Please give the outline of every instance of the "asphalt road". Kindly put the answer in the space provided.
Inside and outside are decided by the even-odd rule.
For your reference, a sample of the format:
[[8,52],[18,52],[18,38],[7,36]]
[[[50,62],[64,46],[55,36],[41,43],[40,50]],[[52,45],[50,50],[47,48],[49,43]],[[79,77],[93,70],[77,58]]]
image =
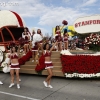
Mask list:
[[[16,86],[16,85],[14,87],[10,88],[8,87],[10,83],[10,76],[8,72],[8,74],[0,73],[0,80],[5,84],[1,85],[0,86],[0,100],[100,100],[100,80],[98,79],[70,79],[55,77],[52,78],[52,86],[54,87],[53,89],[47,88],[44,87],[43,82],[46,77],[47,76],[38,76],[34,75],[20,74],[22,80],[20,84],[21,84],[21,89],[17,89]],[[16,83],[16,81],[14,82]]]

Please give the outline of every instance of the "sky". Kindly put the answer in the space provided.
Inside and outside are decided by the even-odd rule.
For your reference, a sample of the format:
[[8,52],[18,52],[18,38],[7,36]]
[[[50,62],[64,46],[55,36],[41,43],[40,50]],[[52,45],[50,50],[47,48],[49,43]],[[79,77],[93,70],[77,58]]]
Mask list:
[[74,21],[78,18],[84,16],[88,16],[98,14],[100,14],[100,0],[4,0],[0,0],[0,10],[11,10],[16,12],[22,17],[25,22],[27,27],[28,27],[31,33],[34,28],[35,32],[38,28],[41,29],[41,30],[43,34],[47,34],[47,32],[50,36],[52,33],[52,28],[56,26],[57,25],[62,25],[62,21],[65,20],[69,21],[68,22],[68,25],[73,25]]

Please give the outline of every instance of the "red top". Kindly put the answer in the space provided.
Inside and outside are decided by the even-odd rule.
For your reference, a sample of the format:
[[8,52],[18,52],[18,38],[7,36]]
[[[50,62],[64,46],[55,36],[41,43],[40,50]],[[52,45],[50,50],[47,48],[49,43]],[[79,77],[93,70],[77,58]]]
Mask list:
[[44,57],[50,57],[51,56],[51,52],[49,51],[50,52],[45,51]]
[[18,59],[18,55],[16,54],[10,56],[12,60],[13,59]]
[[59,29],[58,31],[57,29],[56,34],[61,35],[61,33]]

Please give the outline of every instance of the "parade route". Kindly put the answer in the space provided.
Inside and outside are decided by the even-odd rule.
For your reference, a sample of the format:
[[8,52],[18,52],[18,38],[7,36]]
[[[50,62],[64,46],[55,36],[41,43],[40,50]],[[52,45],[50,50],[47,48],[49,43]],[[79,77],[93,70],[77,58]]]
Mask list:
[[8,74],[0,73],[0,80],[5,84],[1,85],[0,86],[0,100],[100,100],[100,80],[98,79],[69,79],[57,77],[53,77],[52,80],[52,86],[54,87],[53,89],[47,88],[44,87],[43,82],[46,76],[38,76],[34,75],[20,74],[21,82],[21,89],[17,89],[16,85],[16,81],[15,84],[15,86],[11,88],[9,88],[10,80],[10,76],[8,72]]
[[30,100],[40,100],[38,99],[32,98],[20,95],[9,93],[0,91],[0,95],[1,94],[7,95],[20,98]]

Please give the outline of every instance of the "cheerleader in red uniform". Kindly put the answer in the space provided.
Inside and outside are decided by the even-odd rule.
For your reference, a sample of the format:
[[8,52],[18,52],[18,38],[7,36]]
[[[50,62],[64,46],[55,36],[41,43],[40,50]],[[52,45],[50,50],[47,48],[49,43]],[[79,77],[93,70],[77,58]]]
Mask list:
[[11,82],[10,86],[8,87],[10,88],[14,86],[14,72],[16,72],[16,76],[17,84],[17,88],[20,89],[20,87],[19,80],[20,82],[19,74],[19,70],[20,68],[18,60],[19,57],[17,51],[16,53],[16,49],[14,45],[13,47],[11,47],[10,60],[10,64],[11,64],[10,68]]
[[29,44],[30,38],[30,34],[27,30],[27,28],[24,28],[24,32],[22,34],[22,39],[23,37],[25,41],[24,44],[24,56],[29,50]]
[[59,26],[56,26],[55,31],[56,36],[55,34],[55,40],[58,41],[57,47],[57,51],[60,50],[61,52],[62,48],[62,42],[61,31]]
[[67,50],[68,48],[68,36],[69,36],[67,32],[67,28],[66,30],[65,28],[63,37],[64,43],[64,49]]
[[44,57],[45,61],[44,64],[45,62],[45,69],[47,70],[48,74],[47,78],[46,79],[43,83],[45,87],[53,88],[50,83],[51,83],[51,78],[53,74],[52,69],[53,69],[53,65],[51,59],[51,54],[53,49],[57,43],[56,41],[55,44],[50,48],[49,42],[48,44],[47,42],[44,46],[44,47],[43,49],[41,45],[40,45],[43,52]]
[[[32,46],[32,50],[34,53],[33,57],[34,55],[34,60],[31,61],[34,62],[36,54],[37,55],[38,55],[39,47],[39,43],[41,46],[43,38],[43,37],[42,33],[40,29],[37,29],[37,34],[36,32],[33,36]],[[37,60],[36,61],[37,63]]]
[[[43,35],[40,29],[37,30],[37,34],[39,34],[43,39]],[[37,42],[41,44],[42,44],[42,40],[41,40],[39,41]]]

